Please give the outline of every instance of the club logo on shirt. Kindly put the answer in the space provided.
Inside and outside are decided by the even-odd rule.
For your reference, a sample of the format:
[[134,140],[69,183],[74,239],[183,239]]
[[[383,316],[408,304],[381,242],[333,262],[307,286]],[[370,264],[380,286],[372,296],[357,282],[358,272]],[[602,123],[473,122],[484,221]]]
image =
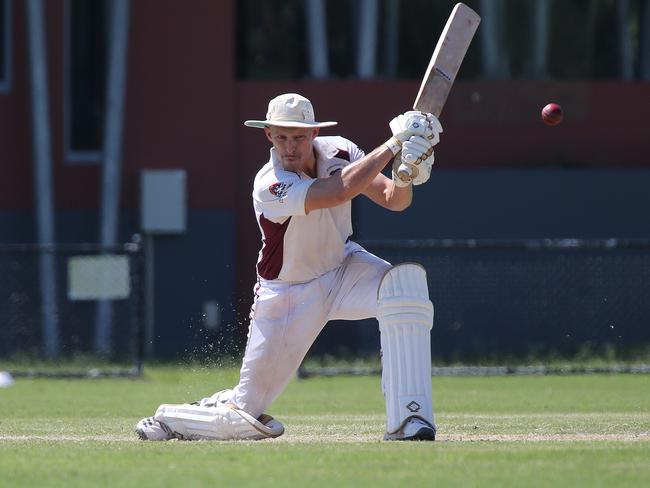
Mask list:
[[281,203],[282,203],[287,194],[288,190],[292,185],[292,183],[277,182],[273,184],[269,187],[269,192],[273,195],[277,197]]

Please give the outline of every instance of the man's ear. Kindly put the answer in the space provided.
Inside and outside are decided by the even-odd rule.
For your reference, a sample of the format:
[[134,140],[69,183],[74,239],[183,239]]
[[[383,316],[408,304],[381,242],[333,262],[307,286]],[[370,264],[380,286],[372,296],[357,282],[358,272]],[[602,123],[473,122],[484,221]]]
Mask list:
[[268,126],[267,127],[263,127],[265,128],[263,129],[267,138],[269,141],[269,142],[273,143],[271,132],[271,131]]
[[317,127],[313,129],[312,135],[312,139],[314,139],[318,136],[320,129],[321,128]]

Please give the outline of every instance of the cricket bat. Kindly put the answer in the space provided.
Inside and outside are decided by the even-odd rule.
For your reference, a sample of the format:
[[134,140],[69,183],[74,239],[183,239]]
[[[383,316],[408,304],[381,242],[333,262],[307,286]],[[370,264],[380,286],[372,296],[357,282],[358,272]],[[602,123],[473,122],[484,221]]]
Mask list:
[[[443,108],[469,46],[481,20],[479,15],[465,4],[459,2],[454,8],[441,34],[429,63],[413,106],[414,110],[430,113],[439,118]],[[400,176],[410,177],[411,173],[408,166],[401,164],[398,170]]]

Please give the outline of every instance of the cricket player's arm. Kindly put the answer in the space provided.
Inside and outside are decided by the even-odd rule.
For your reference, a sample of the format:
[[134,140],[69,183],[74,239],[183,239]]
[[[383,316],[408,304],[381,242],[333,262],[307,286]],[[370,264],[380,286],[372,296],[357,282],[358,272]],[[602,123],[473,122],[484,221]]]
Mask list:
[[343,204],[365,191],[374,181],[388,163],[394,158],[394,154],[384,143],[368,154],[327,178],[317,178],[309,188],[305,200],[305,209],[307,213],[313,210],[324,208],[329,208]]
[[402,211],[409,207],[412,201],[412,185],[401,187],[396,186],[392,180],[380,173],[375,178],[362,193],[369,198],[375,203],[389,210],[396,211]]

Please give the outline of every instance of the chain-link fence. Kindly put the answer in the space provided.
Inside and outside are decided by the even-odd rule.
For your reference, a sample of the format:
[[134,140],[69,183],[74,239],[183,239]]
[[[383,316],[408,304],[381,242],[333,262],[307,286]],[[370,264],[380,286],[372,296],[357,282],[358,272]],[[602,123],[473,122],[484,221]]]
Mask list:
[[549,355],[572,356],[586,347],[597,351],[610,346],[622,351],[650,345],[650,242],[643,240],[600,240],[548,239],[544,240],[436,240],[366,243],[368,249],[395,263],[413,261],[422,264],[427,270],[431,298],[436,308],[434,354],[448,359],[474,357]]
[[[650,350],[650,240],[605,239],[600,240],[559,239],[519,240],[452,240],[362,241],[368,250],[393,263],[414,262],[422,264],[427,271],[430,296],[435,308],[434,327],[432,333],[432,358],[438,363],[517,362],[534,360],[612,357],[621,359],[643,356]],[[359,327],[335,324],[327,327],[312,349],[310,357],[375,355],[379,345],[379,334],[375,320],[359,322]]]
[[139,375],[142,367],[144,296],[144,261],[139,237],[135,236],[132,242],[113,246],[90,244],[0,244],[0,362],[5,363],[18,374],[39,374],[73,376],[100,375]]

